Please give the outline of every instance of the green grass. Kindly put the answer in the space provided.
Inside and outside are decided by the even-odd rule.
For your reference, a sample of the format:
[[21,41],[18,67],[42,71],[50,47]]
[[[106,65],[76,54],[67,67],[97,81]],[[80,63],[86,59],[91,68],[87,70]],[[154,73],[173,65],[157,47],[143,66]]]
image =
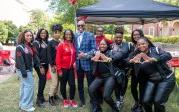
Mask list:
[[[18,104],[19,92],[19,81],[16,75],[15,75],[9,79],[9,80],[5,82],[0,84],[0,112],[19,112]],[[46,108],[36,108],[36,112],[90,112],[89,107],[89,97],[86,93],[87,105],[83,108],[75,108],[77,109],[71,108],[64,109],[60,106],[52,107],[48,105],[47,106]],[[175,88],[170,97],[169,100],[166,105],[167,111],[168,112],[179,112],[179,89]],[[133,103],[133,100],[130,91],[130,86],[129,86],[125,99],[125,103],[121,112],[130,112],[130,109]],[[108,105],[104,103],[102,107],[103,108],[103,112],[110,112],[110,109]],[[45,91],[45,95],[46,99],[48,98],[49,84],[49,80],[48,82]],[[35,86],[34,102],[35,102],[37,91],[37,79],[35,76],[35,82],[36,88]],[[78,95],[76,91],[76,98],[78,101]],[[85,85],[85,92],[87,93],[87,88]],[[178,69],[176,73],[179,74],[179,70]],[[179,76],[178,74],[177,76]]]

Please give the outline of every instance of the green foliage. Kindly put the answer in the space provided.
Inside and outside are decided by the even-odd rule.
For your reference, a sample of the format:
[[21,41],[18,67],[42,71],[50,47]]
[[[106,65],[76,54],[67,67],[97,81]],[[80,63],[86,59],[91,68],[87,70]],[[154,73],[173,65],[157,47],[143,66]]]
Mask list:
[[96,2],[96,0],[78,0],[78,3],[77,4],[73,6],[74,5],[69,4],[68,0],[49,0],[50,2],[50,9],[55,11],[57,13],[55,14],[59,14],[63,15],[62,21],[64,22],[62,23],[73,23],[74,25],[75,13],[77,11],[74,11],[78,8],[92,4]]
[[5,43],[6,40],[8,36],[8,31],[5,24],[1,21],[0,22],[0,41],[1,43]]
[[13,21],[0,21],[0,42],[8,44],[7,43],[10,41],[14,41],[18,34],[18,28],[11,22]]
[[179,37],[176,37],[170,36],[168,37],[158,37],[152,38],[150,39],[154,42],[170,43],[171,44],[178,44],[179,42]]
[[177,6],[179,6],[179,0],[154,0],[157,1],[169,4]]
[[47,28],[48,24],[47,24],[49,20],[49,19],[45,12],[44,12],[40,10],[31,10],[30,13],[31,14],[30,17],[30,23],[29,21],[28,25],[24,26],[22,26],[21,25],[20,30],[29,29],[30,29],[35,32],[36,31],[41,28]]

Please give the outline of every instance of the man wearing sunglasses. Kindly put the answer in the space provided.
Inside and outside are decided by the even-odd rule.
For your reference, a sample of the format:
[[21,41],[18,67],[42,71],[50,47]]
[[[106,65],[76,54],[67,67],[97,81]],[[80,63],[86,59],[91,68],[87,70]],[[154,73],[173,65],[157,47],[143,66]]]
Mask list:
[[78,89],[79,97],[81,102],[80,102],[79,106],[82,107],[85,105],[84,90],[84,77],[86,74],[87,81],[89,86],[94,79],[94,76],[92,74],[92,64],[91,59],[86,57],[88,55],[93,54],[96,50],[96,44],[94,36],[92,33],[85,31],[85,22],[81,20],[77,22],[78,30],[78,31],[75,36],[75,40],[77,56],[76,64],[77,68],[78,85]]

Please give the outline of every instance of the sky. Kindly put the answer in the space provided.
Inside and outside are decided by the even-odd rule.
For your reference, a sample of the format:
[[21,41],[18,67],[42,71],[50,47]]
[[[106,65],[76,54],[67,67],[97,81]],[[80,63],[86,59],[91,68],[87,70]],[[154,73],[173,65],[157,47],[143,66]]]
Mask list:
[[29,21],[30,20],[29,17],[30,15],[28,11],[32,10],[33,9],[39,9],[45,11],[47,11],[48,7],[48,2],[45,2],[45,0],[1,0],[0,3],[0,20],[12,20],[14,24],[18,26],[22,25],[26,25]]

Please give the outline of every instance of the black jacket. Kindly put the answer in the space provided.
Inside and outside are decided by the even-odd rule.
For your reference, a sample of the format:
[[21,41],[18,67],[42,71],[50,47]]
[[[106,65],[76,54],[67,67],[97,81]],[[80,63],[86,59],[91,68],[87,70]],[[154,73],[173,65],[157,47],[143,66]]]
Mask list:
[[112,46],[112,53],[111,57],[113,61],[113,65],[116,67],[120,68],[121,69],[126,69],[127,65],[126,67],[126,60],[131,52],[133,51],[134,47],[132,46],[133,45],[127,42],[123,42],[119,45],[116,45],[115,42]]
[[18,45],[17,45],[15,54],[16,68],[20,70],[22,74],[22,75],[26,75],[27,77],[27,70],[32,71],[34,64],[37,66],[41,65],[40,64],[40,62],[37,56],[33,51],[33,47],[32,46],[28,46],[31,47],[32,53],[29,51],[25,44],[20,44]]
[[[149,56],[157,59],[157,61],[152,63],[156,64],[157,69],[162,76],[164,78],[171,74],[172,72],[171,68],[167,65],[167,63],[171,58],[172,60],[172,57],[170,53],[163,50],[159,48],[155,47],[150,47],[149,52],[146,54]],[[139,64],[129,64],[134,66],[135,75],[139,74],[140,69]],[[137,50],[135,50],[135,51],[131,53],[127,60],[128,60],[128,61],[134,57],[141,52]]]
[[43,65],[48,65],[48,58],[47,51],[48,43],[46,42],[42,42],[35,40],[33,43],[34,51],[40,60],[40,64]]
[[47,52],[48,56],[48,59],[49,63],[51,66],[56,65],[56,61],[55,63],[56,57],[56,52],[59,42],[54,40],[53,38],[52,40],[48,42],[48,46],[47,50],[48,54]]

